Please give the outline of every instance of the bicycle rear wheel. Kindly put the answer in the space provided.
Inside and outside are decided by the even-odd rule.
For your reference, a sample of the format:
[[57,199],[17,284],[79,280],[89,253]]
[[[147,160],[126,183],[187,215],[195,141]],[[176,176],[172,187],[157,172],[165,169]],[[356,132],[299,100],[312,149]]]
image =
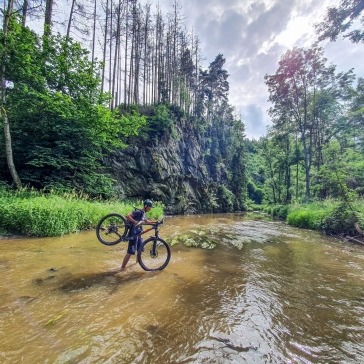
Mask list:
[[143,250],[138,252],[138,261],[140,265],[144,270],[148,271],[152,271],[163,270],[168,264],[170,260],[171,255],[171,251],[169,246],[162,238],[151,237],[144,241],[142,249]]
[[96,228],[96,235],[99,241],[103,244],[108,246],[117,244],[121,242],[126,235],[128,231],[127,220],[121,215],[116,213],[112,213],[105,216],[101,219]]

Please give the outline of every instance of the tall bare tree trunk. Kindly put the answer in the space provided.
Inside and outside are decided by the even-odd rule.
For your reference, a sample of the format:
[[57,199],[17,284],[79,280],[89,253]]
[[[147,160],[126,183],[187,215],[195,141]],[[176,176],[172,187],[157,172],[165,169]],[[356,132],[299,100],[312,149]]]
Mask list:
[[129,30],[129,0],[126,0],[126,4],[125,15],[126,19],[125,36],[125,47],[124,66],[124,105],[126,108],[127,104],[128,84],[127,79],[128,59],[128,50]]
[[26,22],[27,13],[28,7],[28,0],[24,0],[23,3],[22,21],[22,25],[25,26]]
[[12,146],[10,127],[8,116],[6,110],[6,79],[5,79],[7,50],[7,40],[9,29],[9,23],[13,10],[13,6],[14,0],[8,0],[8,4],[7,9],[4,15],[3,32],[3,50],[2,54],[0,75],[1,89],[1,116],[3,120],[4,133],[5,139],[5,148],[8,167],[10,171],[12,177],[15,184],[18,189],[22,187],[22,185],[14,164]]
[[70,13],[67,29],[66,39],[67,38],[68,40],[70,33],[70,32],[73,16],[74,8],[76,0],[72,0],[72,3]]
[[134,59],[135,64],[134,69],[134,86],[133,88],[134,92],[133,101],[135,104],[139,104],[139,83],[140,63],[141,42],[140,40],[141,38],[141,24],[140,11],[137,11],[136,6],[135,9],[135,24],[134,28],[135,38],[134,44],[135,42]]
[[105,17],[106,15],[105,22],[104,37],[103,56],[102,70],[101,83],[101,93],[105,92],[104,91],[105,77],[106,59],[107,41],[108,27],[109,7],[109,0],[107,0],[106,4]]
[[53,4],[54,0],[46,0],[45,18],[44,25],[44,33],[45,35],[50,34],[51,30],[52,22],[52,18]]
[[128,105],[131,105],[133,101],[132,99],[133,95],[132,93],[133,87],[133,78],[132,78],[134,71],[133,65],[134,66],[133,60],[134,61],[133,56],[134,58],[134,48],[135,42],[134,38],[135,34],[133,29],[131,44],[130,60],[129,65],[130,63],[129,76],[128,95]]
[[143,74],[143,105],[147,104],[147,92],[146,88],[147,82],[146,77],[147,79],[147,71],[149,59],[148,56],[148,51],[147,44],[148,46],[149,27],[150,7],[151,6],[147,4],[145,8],[146,10],[145,18],[144,31],[144,53]]
[[114,55],[113,75],[112,80],[112,98],[113,96],[112,109],[116,108],[117,102],[117,98],[116,100],[117,94],[117,87],[116,83],[117,71],[118,56],[120,49],[120,29],[121,9],[121,0],[119,0],[119,2],[117,10],[117,22],[116,37]]
[[93,33],[92,50],[92,65],[94,62],[95,55],[95,51],[96,33],[96,26],[97,8],[97,0],[94,0],[94,6],[93,23]]
[[[109,53],[110,51],[109,60],[109,93],[111,96],[112,85],[111,81],[112,77],[112,48],[113,28],[113,3],[114,2],[110,1],[110,42]],[[111,110],[112,108],[112,99],[110,99],[109,106]]]

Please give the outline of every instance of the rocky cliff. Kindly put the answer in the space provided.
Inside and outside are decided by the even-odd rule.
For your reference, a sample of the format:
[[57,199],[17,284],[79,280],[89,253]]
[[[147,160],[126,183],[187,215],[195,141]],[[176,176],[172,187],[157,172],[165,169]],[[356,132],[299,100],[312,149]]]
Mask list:
[[139,199],[150,198],[156,201],[162,201],[165,205],[166,214],[189,214],[212,211],[213,199],[212,190],[216,184],[212,180],[203,158],[199,137],[189,128],[180,123],[174,126],[173,133],[167,133],[162,136],[152,138],[146,141],[133,141],[128,148],[116,152],[105,161],[112,171],[113,176],[117,179],[119,194],[124,198],[135,198]]

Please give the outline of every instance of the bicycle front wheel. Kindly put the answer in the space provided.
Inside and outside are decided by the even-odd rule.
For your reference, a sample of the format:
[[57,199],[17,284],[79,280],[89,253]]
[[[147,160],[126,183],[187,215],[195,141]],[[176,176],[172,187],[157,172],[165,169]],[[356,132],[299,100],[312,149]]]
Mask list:
[[142,250],[138,252],[138,261],[140,265],[144,270],[148,271],[152,271],[163,270],[168,264],[170,260],[171,255],[171,251],[169,246],[162,238],[151,237],[143,242]]
[[125,218],[121,215],[116,213],[112,213],[105,216],[101,219],[96,228],[96,234],[99,241],[103,244],[108,246],[117,244],[121,242],[126,235],[128,230],[127,222]]

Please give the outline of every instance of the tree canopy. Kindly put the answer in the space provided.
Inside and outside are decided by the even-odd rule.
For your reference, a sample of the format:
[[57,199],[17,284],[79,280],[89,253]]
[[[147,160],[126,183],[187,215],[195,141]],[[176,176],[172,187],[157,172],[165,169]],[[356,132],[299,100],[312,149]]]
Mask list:
[[[335,41],[341,33],[345,39],[346,38],[355,43],[364,42],[364,32],[363,28],[364,20],[362,13],[364,9],[364,0],[341,0],[341,1],[338,7],[329,7],[323,21],[315,26],[319,36],[319,40],[329,39],[331,41]],[[355,28],[353,29],[353,24]]]
[[[40,37],[13,18],[10,23],[5,62],[5,75],[7,82],[13,85],[8,91],[4,106],[11,122],[14,155],[21,180],[26,184],[38,187],[46,186],[50,187],[63,186],[80,189],[92,194],[105,193],[110,186],[110,180],[100,173],[100,160],[105,153],[124,146],[122,137],[137,134],[140,127],[146,123],[145,118],[135,113],[120,115],[115,111],[110,111],[107,104],[107,95],[100,92],[100,80],[98,76],[99,65],[89,61],[87,52],[77,42],[59,35]],[[5,160],[1,159],[2,170],[6,171]],[[4,54],[4,46],[0,50]]]

